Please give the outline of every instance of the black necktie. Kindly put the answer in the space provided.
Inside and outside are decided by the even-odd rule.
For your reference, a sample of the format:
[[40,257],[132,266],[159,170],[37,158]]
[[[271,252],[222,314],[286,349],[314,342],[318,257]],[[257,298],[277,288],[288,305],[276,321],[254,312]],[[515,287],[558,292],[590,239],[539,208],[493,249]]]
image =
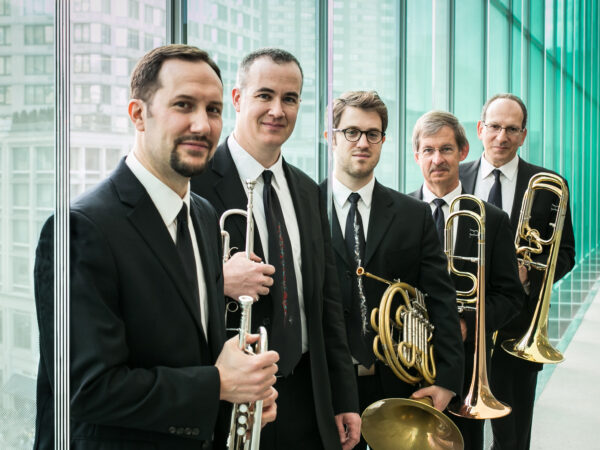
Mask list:
[[[192,293],[195,304],[199,308],[201,317],[200,301],[196,261],[194,254],[193,247],[188,225],[188,215],[186,202],[184,202],[177,216],[176,248],[183,265],[185,275]],[[202,356],[204,362],[209,363],[213,361],[205,338],[206,334],[203,332],[209,330],[203,330],[201,341],[202,349],[203,347]]]
[[488,197],[488,202],[496,206],[502,210],[502,192],[501,185],[500,176],[502,172],[498,169],[494,169],[492,172],[495,178],[494,184],[493,184]]
[[264,185],[263,200],[268,233],[268,245],[269,263],[275,267],[274,282],[271,288],[271,296],[273,304],[273,317],[270,341],[271,348],[279,353],[280,358],[278,365],[281,375],[286,376],[292,372],[302,354],[302,346],[301,323],[297,287],[291,243],[278,197],[271,183],[273,174],[270,170],[264,170],[263,175]]
[[445,233],[445,221],[442,207],[447,203],[441,198],[434,198],[433,203],[437,206],[433,213],[433,217],[434,221],[442,248],[444,247]]
[[351,193],[348,198],[350,205],[345,227],[345,242],[348,253],[352,261],[352,300],[348,319],[347,336],[352,356],[361,364],[366,367],[370,367],[374,360],[374,355],[371,347],[373,338],[367,323],[367,306],[362,289],[362,281],[356,276],[356,267],[364,265],[364,259],[365,241],[361,216],[357,206],[361,196],[357,193]]

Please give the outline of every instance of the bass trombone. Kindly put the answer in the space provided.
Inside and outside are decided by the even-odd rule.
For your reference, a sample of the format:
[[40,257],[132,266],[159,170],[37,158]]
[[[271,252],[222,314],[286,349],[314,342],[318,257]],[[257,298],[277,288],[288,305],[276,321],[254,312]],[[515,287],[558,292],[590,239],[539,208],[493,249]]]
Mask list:
[[[229,434],[227,442],[228,450],[259,450],[261,429],[261,420],[263,405],[263,400],[258,400],[253,405],[246,403],[233,405]],[[241,215],[246,218],[246,240],[245,249],[246,257],[249,258],[253,250],[254,239],[253,202],[253,192],[256,180],[245,180],[248,191],[248,202],[246,211],[239,209],[231,209],[226,211],[221,215],[219,223],[221,231],[223,250],[223,264],[229,260],[231,251],[230,246],[230,235],[225,229],[225,220],[232,215]],[[251,329],[251,309],[254,299],[250,296],[242,295],[233,309],[227,304],[227,311],[235,311],[239,307],[241,311],[238,347],[249,354],[259,354],[268,350],[268,339],[265,327],[259,327],[259,338],[254,348],[246,343],[246,339]]]
[[[502,342],[502,348],[510,354],[514,356],[531,362],[555,364],[563,361],[564,357],[560,351],[553,347],[548,338],[548,319],[552,288],[567,207],[569,193],[566,183],[560,176],[546,172],[535,174],[530,180],[522,204],[518,227],[515,237],[515,243],[519,264],[544,272],[542,284],[537,303],[529,326],[525,334],[519,339],[510,339]],[[558,206],[552,206],[556,214],[555,222],[550,224],[553,233],[546,239],[541,236],[540,231],[530,225],[531,212],[536,191],[547,191],[558,198]],[[548,257],[545,263],[533,261],[532,256],[541,254],[548,247]]]
[[[369,273],[360,266],[356,272],[358,276],[366,276],[389,285],[381,299],[379,308],[373,308],[370,318],[371,325],[376,334],[373,343],[373,350],[376,357],[390,368],[397,377],[409,384],[415,384],[421,381],[431,384],[435,383],[436,371],[432,342],[434,327],[429,321],[424,294],[409,284],[396,280],[392,282]],[[369,446],[377,450],[390,450],[398,448],[398,442],[402,442],[409,448],[423,448],[457,450],[464,448],[464,441],[456,425],[441,412],[434,408],[430,399],[426,397],[422,399],[405,399],[395,398],[379,400],[366,408],[362,415],[362,424],[361,431]],[[399,305],[394,303],[394,299],[399,294],[401,298]]]
[[[491,419],[498,418],[508,415],[511,411],[511,407],[496,399],[490,389],[487,374],[486,343],[485,312],[485,211],[483,202],[475,196],[466,194],[455,197],[450,206],[450,213],[445,224],[445,235],[444,250],[447,256],[449,272],[459,277],[468,278],[472,283],[472,289],[464,291],[457,290],[458,309],[462,312],[466,305],[475,304],[475,340],[473,362],[473,371],[469,389],[461,404],[455,404],[448,407],[449,412],[460,417],[474,419]],[[471,237],[477,238],[477,257],[461,256],[454,254],[454,221],[461,217],[469,218],[475,222],[477,229],[472,231]],[[462,260],[477,263],[477,275],[457,269],[454,264],[455,260]],[[457,210],[459,202],[473,201],[479,209],[479,214],[468,209]]]

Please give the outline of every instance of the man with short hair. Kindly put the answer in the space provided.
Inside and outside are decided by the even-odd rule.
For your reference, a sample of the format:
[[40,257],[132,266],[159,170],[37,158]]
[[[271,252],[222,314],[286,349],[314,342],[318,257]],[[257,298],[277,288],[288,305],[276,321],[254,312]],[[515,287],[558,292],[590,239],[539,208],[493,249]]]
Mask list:
[[[278,356],[273,350],[254,357],[239,350],[236,337],[225,342],[223,288],[217,216],[207,201],[189,191],[189,177],[202,171],[215,148],[222,128],[222,83],[218,67],[203,50],[183,45],[171,45],[153,49],[138,62],[132,77],[128,114],[136,130],[133,150],[104,181],[72,203],[70,214],[70,338],[71,446],[80,449],[134,449],[150,447],[158,449],[224,449],[229,409],[224,402],[236,403],[264,401],[263,422],[275,420],[275,375]],[[35,269],[35,292],[40,335],[40,362],[38,378],[35,449],[51,449],[54,445],[53,394],[53,276],[53,217],[44,224],[37,250]]]
[[[513,237],[517,229],[523,197],[530,178],[537,173],[552,171],[528,163],[516,154],[526,137],[527,110],[522,100],[513,94],[497,94],[487,101],[482,110],[481,119],[477,125],[478,138],[483,142],[484,151],[480,159],[460,165],[460,178],[465,191],[494,204],[510,215],[510,223]],[[542,284],[543,272],[519,266],[519,276],[528,295],[524,305],[517,317],[499,331],[492,360],[493,369],[490,384],[497,397],[512,406],[513,411],[509,416],[491,421],[494,437],[493,450],[503,449],[518,450],[529,449],[533,411],[538,372],[543,366],[511,356],[501,348],[501,343],[510,338],[521,338],[525,333],[531,321],[539,296]],[[575,247],[570,208],[568,203],[554,278],[555,283],[574,267]],[[557,203],[555,195],[539,192],[532,210],[531,224],[541,232],[541,236],[549,236],[556,215],[552,205]],[[539,260],[547,260],[547,251],[543,252]]]
[[[453,396],[462,389],[464,358],[453,286],[446,269],[446,264],[428,207],[421,202],[381,185],[375,178],[374,171],[380,156],[388,120],[387,108],[375,91],[348,91],[334,101],[332,146],[334,165],[331,183],[333,192],[332,235],[338,278],[342,287],[347,334],[355,364],[361,411],[377,400],[393,397],[432,397],[434,408],[443,411]],[[376,358],[372,350],[375,334],[370,324],[371,311],[378,307],[387,285],[371,278],[357,278],[355,270],[361,265],[368,272],[388,280],[400,279],[426,294],[425,300],[430,320],[434,326],[433,345],[437,376],[434,385],[420,389],[399,379],[384,363]],[[321,184],[323,199],[327,194],[327,181]],[[366,448],[366,443],[362,440],[359,448]]]
[[[443,246],[445,225],[449,215],[452,202],[464,192],[459,179],[459,162],[467,158],[469,146],[464,129],[455,116],[447,112],[431,111],[420,117],[415,124],[413,132],[413,145],[414,159],[421,169],[425,183],[411,195],[429,204]],[[486,202],[483,211],[472,201],[462,199],[456,210],[471,211],[484,217],[484,226],[481,231],[485,240],[485,251],[482,262],[485,268],[485,280],[478,280],[478,285],[486,287],[482,294],[485,301],[485,323],[486,343],[485,353],[488,373],[490,373],[489,359],[493,344],[492,333],[516,316],[524,301],[524,294],[518,275],[517,263],[508,217],[503,211]],[[482,348],[476,348],[476,310],[466,309],[461,313],[460,322],[465,354],[465,376],[461,403],[471,386],[474,362]],[[461,216],[452,223],[454,239],[452,246],[454,255],[464,257],[477,257],[479,235],[472,236],[473,231],[479,232],[478,224],[471,218]],[[484,420],[459,417],[450,413],[449,417],[457,424],[463,436],[466,450],[482,450],[484,443],[483,434]],[[452,271],[451,275],[457,291],[468,292],[473,286],[473,281]],[[452,262],[457,271],[467,272],[477,276],[478,263],[457,259]]]
[[[192,180],[192,189],[209,200],[220,215],[231,208],[246,209],[247,197],[243,180],[255,180],[253,213],[256,229],[252,261],[237,253],[224,266],[225,294],[233,298],[245,293],[260,298],[253,306],[253,329],[264,325],[269,333],[269,345],[280,353],[277,389],[279,394],[277,420],[262,431],[261,449],[350,449],[358,442],[360,423],[352,364],[345,336],[344,320],[330,243],[330,234],[324,205],[320,200],[318,186],[305,174],[285,161],[282,155],[282,147],[293,131],[299,109],[302,85],[302,72],[298,60],[287,51],[269,48],[255,51],[244,57],[240,64],[232,99],[237,114],[234,132],[219,146],[206,172]],[[245,218],[232,216],[227,225],[232,247],[245,248]]]

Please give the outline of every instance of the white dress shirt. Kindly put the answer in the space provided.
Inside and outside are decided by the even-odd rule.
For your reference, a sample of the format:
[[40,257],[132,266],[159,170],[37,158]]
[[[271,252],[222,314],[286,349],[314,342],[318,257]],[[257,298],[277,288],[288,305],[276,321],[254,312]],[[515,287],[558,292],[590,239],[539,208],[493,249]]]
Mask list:
[[[453,200],[457,197],[462,194],[462,185],[459,180],[458,186],[453,190],[441,198],[446,202],[442,207],[442,209],[444,216],[444,222],[446,222],[448,217],[450,213],[450,206]],[[433,213],[437,207],[433,201],[438,197],[429,190],[424,183],[422,187],[423,195],[423,200],[429,204],[433,215]],[[453,223],[453,248],[454,248],[456,241],[458,222],[459,221],[455,219]],[[444,245],[442,242],[442,249],[444,249]]]
[[[334,177],[332,179],[332,190],[335,208],[343,237],[345,238],[345,230],[347,218],[350,207],[350,203],[348,199],[349,195],[354,192],[347,187]],[[360,195],[360,199],[357,204],[357,207],[362,219],[364,239],[366,243],[370,214],[370,210],[372,201],[373,191],[375,183],[375,176],[368,183],[356,192]]]
[[[517,179],[518,165],[519,157],[516,155],[511,161],[498,168],[501,172],[500,178],[502,197],[502,208],[510,217],[513,205]],[[484,155],[480,159],[480,165],[476,180],[475,186],[474,195],[483,200],[488,201],[489,193],[494,183],[495,178],[492,172],[496,167],[487,161]]]
[[206,337],[208,323],[208,310],[207,293],[201,257],[199,252],[198,245],[193,224],[190,217],[190,191],[189,186],[183,199],[142,165],[135,155],[133,151],[130,151],[125,161],[130,169],[146,190],[164,222],[172,238],[174,243],[176,243],[177,220],[176,219],[184,202],[187,206],[188,212],[188,227],[191,237],[196,266],[199,293],[201,318],[203,330]]
[[263,193],[264,183],[262,175],[263,171],[268,169],[273,172],[272,184],[280,203],[291,245],[298,292],[298,296],[301,320],[302,340],[302,353],[308,351],[308,338],[303,293],[301,247],[299,229],[295,210],[287,181],[283,169],[281,155],[271,167],[265,168],[245,150],[241,146],[231,134],[227,142],[233,160],[245,190],[247,193],[246,179],[256,180],[254,191],[253,214],[256,228],[259,233],[266,261],[269,262],[268,243],[268,233],[263,201]]

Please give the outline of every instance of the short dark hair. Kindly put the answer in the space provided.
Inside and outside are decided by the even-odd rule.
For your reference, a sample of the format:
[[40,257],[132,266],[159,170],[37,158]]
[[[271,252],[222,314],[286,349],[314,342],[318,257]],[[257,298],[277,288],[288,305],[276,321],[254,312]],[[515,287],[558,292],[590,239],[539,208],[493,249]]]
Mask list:
[[380,116],[382,124],[382,129],[381,131],[385,133],[388,123],[388,111],[386,105],[381,99],[376,91],[346,91],[333,101],[333,127],[338,128],[344,110],[348,107],[353,107],[369,111],[374,111]]
[[481,121],[485,123],[486,116],[487,110],[491,104],[493,102],[498,99],[506,99],[514,101],[519,105],[521,109],[523,114],[523,118],[521,126],[522,130],[526,128],[527,120],[527,109],[524,103],[521,98],[513,94],[509,93],[501,93],[493,96],[487,100],[482,109],[481,117]]
[[441,111],[429,111],[420,117],[415,124],[412,137],[412,146],[415,153],[419,151],[420,141],[421,137],[431,136],[437,133],[442,127],[447,126],[453,131],[458,148],[461,150],[468,145],[468,142],[464,128],[452,113]]
[[293,54],[285,50],[277,48],[263,48],[254,51],[246,55],[242,60],[239,65],[236,80],[236,85],[241,91],[245,87],[246,77],[250,68],[255,61],[260,58],[266,57],[275,63],[280,65],[290,63],[295,63],[300,70],[302,83],[301,88],[303,83],[303,71],[299,61]]
[[172,44],[158,47],[145,54],[138,62],[132,74],[130,89],[130,98],[135,99],[139,99],[147,103],[150,103],[155,93],[161,86],[158,76],[163,63],[167,60],[172,59],[178,59],[193,62],[206,62],[215,72],[222,84],[221,71],[215,62],[211,59],[207,52],[196,47],[182,44]]

